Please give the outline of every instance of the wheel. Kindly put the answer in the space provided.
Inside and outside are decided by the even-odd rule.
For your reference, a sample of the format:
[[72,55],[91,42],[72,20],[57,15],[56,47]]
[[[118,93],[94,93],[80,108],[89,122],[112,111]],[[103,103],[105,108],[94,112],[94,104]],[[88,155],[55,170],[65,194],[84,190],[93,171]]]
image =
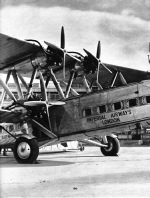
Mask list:
[[3,156],[7,156],[7,151],[4,147],[3,152]]
[[13,151],[14,155],[15,158],[18,163],[33,163],[37,158],[39,153],[39,149],[38,144],[36,139],[28,139],[24,137],[21,137],[17,139],[15,143]]
[[82,147],[84,146],[80,147],[80,151],[84,151],[84,147]]
[[108,146],[109,147],[101,147],[101,151],[104,156],[116,156],[119,151],[120,147],[120,144],[118,139],[116,138],[110,137],[112,136],[107,136]]

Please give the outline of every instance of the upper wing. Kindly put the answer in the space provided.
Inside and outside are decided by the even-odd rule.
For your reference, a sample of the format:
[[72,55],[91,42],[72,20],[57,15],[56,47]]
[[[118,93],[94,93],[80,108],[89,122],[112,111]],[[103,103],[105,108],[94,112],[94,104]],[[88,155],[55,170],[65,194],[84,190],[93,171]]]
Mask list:
[[[140,82],[140,81],[150,79],[150,73],[148,72],[135,69],[119,66],[107,64],[105,62],[105,64],[110,71],[112,71],[112,73],[108,72],[104,67],[100,66],[99,73],[99,82],[102,86],[104,88],[109,88],[111,85],[114,79],[117,72],[121,72],[122,76],[123,76],[127,83]],[[95,82],[97,76],[96,72],[93,74],[86,75],[87,79],[90,83],[94,82],[94,85],[97,86]],[[120,75],[118,75],[115,81],[114,86],[118,86],[122,85],[122,82],[119,76]],[[75,83],[82,83],[82,79],[77,79],[76,78]]]
[[[33,69],[31,62],[31,60],[35,59],[44,66],[46,65],[46,56],[44,52],[40,46],[24,41],[5,35],[0,33],[0,72],[6,73],[5,72],[14,67],[17,71],[25,76],[29,77],[31,76],[31,72]],[[62,72],[63,67],[62,63],[61,65],[53,65],[53,62],[57,61],[60,52],[59,51],[55,45],[50,44],[51,46],[51,50],[55,52],[56,50],[56,56],[52,57],[52,65],[53,71],[57,73]],[[71,67],[77,62],[72,58],[68,56],[67,55],[65,61],[66,69]],[[48,72],[43,70],[41,71],[45,74]],[[57,51],[59,52],[57,57]]]
[[[43,51],[40,46],[24,41],[5,35],[0,33],[0,72],[7,72],[10,68],[14,67],[17,71],[25,76],[31,76],[31,72],[33,68],[31,64],[31,59],[35,58],[44,64],[46,64],[46,57]],[[104,64],[113,72],[113,74],[109,73],[105,68],[101,67],[100,68],[99,77],[99,81],[103,87],[109,87],[113,79],[116,72],[117,71],[121,72],[125,79],[126,79],[127,83],[135,82],[147,79],[149,77],[149,73],[147,72],[137,70],[108,64]],[[72,58],[71,57],[66,55],[65,61],[66,69],[66,75],[69,79],[70,74],[69,70],[74,67],[77,61]],[[53,71],[55,72],[58,79],[61,79],[62,77],[63,64],[55,65],[52,64]],[[89,81],[93,81],[94,77],[96,80],[96,76],[97,75],[93,74],[92,75],[88,75],[88,79]],[[51,50],[58,51],[59,51],[57,47],[51,44],[49,44],[51,48]],[[43,74],[47,76],[47,71],[43,69]],[[57,56],[55,57],[57,60]],[[59,56],[60,51],[58,55]],[[81,81],[80,78],[79,81]]]
[[31,61],[30,59],[33,55],[36,56],[40,54],[38,53],[41,53],[41,47],[28,42],[19,40],[15,38],[5,35],[0,33],[0,72],[4,72],[6,71],[14,66],[15,66],[17,70],[19,70],[22,74],[22,72],[25,73],[30,72],[32,69]]
[[[125,67],[117,66],[108,64],[104,64],[112,71],[112,74],[107,71],[104,67],[101,67],[99,77],[100,82],[103,86],[104,87],[110,87],[111,84],[116,74],[116,72],[121,72],[122,76],[123,76],[127,83],[139,82],[143,80],[147,80],[150,77],[148,72],[135,69]],[[122,85],[121,79],[120,79],[119,75],[118,75],[115,82],[114,86]]]

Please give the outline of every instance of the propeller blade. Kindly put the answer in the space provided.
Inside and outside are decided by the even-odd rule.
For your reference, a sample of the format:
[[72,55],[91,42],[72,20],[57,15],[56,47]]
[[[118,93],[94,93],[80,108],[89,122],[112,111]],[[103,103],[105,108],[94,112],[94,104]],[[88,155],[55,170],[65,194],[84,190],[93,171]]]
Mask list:
[[66,55],[67,55],[73,59],[79,62],[81,62],[81,60],[75,57],[70,54],[68,54],[68,53],[64,51],[64,55],[63,64],[63,76],[65,80],[65,63]]
[[63,76],[65,80],[65,58],[67,51],[66,53],[65,46],[65,37],[64,28],[62,25],[61,34],[61,48],[63,51]]
[[56,105],[64,105],[65,103],[66,102],[59,101],[55,101],[53,102],[49,102],[49,105],[53,106]]
[[[29,107],[33,107],[44,106],[48,104],[44,101],[28,101],[23,103],[25,104],[24,105]],[[64,105],[66,103],[61,101],[56,101],[54,102],[49,102],[49,105],[48,106],[60,105]]]
[[100,41],[98,41],[97,51],[96,58],[99,59],[101,55],[101,48]]
[[102,63],[100,59],[101,53],[101,47],[100,40],[98,43],[96,57],[94,56],[88,51],[84,49],[83,49],[89,57],[90,58],[92,59],[95,65],[99,65],[100,67],[100,64],[111,73],[113,73],[106,67],[108,66],[106,66]]
[[23,105],[30,107],[37,107],[46,105],[46,102],[44,101],[28,101],[23,103],[25,104]]
[[64,49],[65,49],[65,38],[64,27],[62,25],[61,34],[61,48]]
[[75,60],[79,62],[81,62],[81,60],[79,58],[75,57],[68,53],[66,54]]
[[99,73],[100,61],[98,64],[97,75],[97,77],[96,82],[99,83]]
[[65,58],[66,54],[64,52],[63,65],[63,77],[65,80]]
[[103,90],[103,88],[99,83],[99,71],[100,65],[101,63],[99,59],[97,72],[97,77],[96,82],[99,89],[99,90]]

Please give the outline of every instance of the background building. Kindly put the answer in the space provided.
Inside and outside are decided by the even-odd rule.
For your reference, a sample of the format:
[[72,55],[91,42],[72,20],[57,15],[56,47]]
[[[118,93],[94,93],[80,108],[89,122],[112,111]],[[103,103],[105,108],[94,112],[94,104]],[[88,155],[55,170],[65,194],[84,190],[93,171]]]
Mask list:
[[[50,81],[47,88],[47,92],[48,100],[50,100],[54,101],[59,99],[59,95],[53,83],[53,82]],[[83,84],[73,84],[72,87],[74,89],[80,94],[82,94],[86,92],[85,88]],[[15,98],[18,99],[18,94],[17,92],[15,83],[8,83],[8,86],[13,94],[14,94]],[[41,96],[40,82],[39,84],[38,82],[33,84],[33,92],[39,96]],[[4,99],[4,103],[3,106],[7,106],[11,101],[10,97],[6,94]],[[21,83],[22,90],[25,96],[26,93],[26,90],[22,84]],[[1,96],[3,89],[0,85],[0,96]],[[62,87],[62,88],[65,93],[66,88],[64,87]]]

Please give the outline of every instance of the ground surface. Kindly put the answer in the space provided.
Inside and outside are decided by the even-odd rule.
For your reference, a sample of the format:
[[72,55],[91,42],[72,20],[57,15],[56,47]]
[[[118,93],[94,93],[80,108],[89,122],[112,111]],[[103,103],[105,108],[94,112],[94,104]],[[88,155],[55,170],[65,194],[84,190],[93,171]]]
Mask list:
[[44,152],[39,155],[38,160],[38,164],[27,164],[29,165],[18,164],[14,159],[12,153],[8,153],[7,157],[0,155],[0,198],[9,197],[71,197],[69,198],[76,197],[115,197],[150,197],[150,147],[121,147],[120,153],[118,157],[104,157],[99,150],[99,148],[93,147],[86,147],[83,152],[78,151],[58,152]]

